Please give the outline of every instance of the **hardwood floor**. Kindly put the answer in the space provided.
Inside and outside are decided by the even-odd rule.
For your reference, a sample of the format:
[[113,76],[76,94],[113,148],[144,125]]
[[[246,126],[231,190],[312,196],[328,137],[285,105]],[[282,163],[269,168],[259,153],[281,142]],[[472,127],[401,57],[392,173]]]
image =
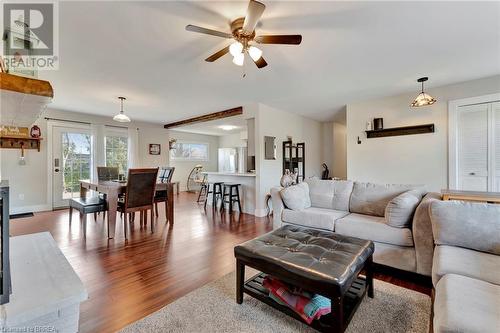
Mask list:
[[[175,198],[175,225],[165,224],[165,212],[160,209],[160,216],[155,222],[155,232],[151,234],[151,226],[141,227],[138,216],[130,229],[129,240],[125,242],[123,234],[123,222],[118,218],[116,237],[112,240],[107,240],[105,225],[102,220],[102,214],[96,221],[89,215],[87,225],[87,238],[83,239],[83,233],[76,212],[71,227],[68,220],[68,210],[38,213],[33,217],[11,220],[11,236],[47,231],[50,232],[74,269],[82,280],[89,294],[89,299],[82,304],[80,318],[80,332],[113,332],[157,310],[205,284],[221,277],[235,269],[233,249],[235,245],[272,230],[272,218],[258,218],[245,214],[231,216],[227,214],[215,213],[209,208],[205,213],[203,206],[196,203],[196,195],[184,192]],[[430,289],[417,283],[379,273],[375,277],[401,286],[423,292],[430,295]]]

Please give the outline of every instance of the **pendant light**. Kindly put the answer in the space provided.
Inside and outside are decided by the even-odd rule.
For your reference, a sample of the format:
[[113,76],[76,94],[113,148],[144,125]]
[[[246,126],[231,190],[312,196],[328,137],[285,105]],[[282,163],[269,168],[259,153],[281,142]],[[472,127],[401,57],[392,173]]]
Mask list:
[[417,82],[421,83],[422,87],[422,89],[418,96],[415,99],[411,104],[411,107],[417,107],[428,106],[434,104],[437,100],[431,96],[424,92],[424,84],[428,79],[428,77],[422,77],[417,80]]
[[121,122],[129,122],[131,121],[129,117],[128,116],[124,114],[123,107],[123,101],[127,99],[124,97],[118,97],[118,99],[120,99],[121,108],[120,109],[120,113],[114,116],[113,119],[114,121]]

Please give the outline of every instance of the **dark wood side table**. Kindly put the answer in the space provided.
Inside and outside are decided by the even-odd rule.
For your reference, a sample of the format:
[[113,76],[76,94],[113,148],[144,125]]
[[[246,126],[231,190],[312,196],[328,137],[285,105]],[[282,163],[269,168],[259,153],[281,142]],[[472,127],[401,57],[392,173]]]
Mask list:
[[[235,247],[236,267],[236,300],[239,305],[243,302],[243,292],[306,324],[301,317],[288,307],[279,304],[269,297],[269,291],[263,287],[263,280],[268,274],[293,286],[299,286],[305,290],[322,295],[330,299],[332,312],[309,324],[313,328],[321,332],[344,332],[366,293],[372,298],[374,297],[373,284],[373,272],[372,267],[374,247],[373,242],[339,235],[332,232],[313,230],[288,225]],[[263,272],[244,282],[245,266],[251,267]],[[361,271],[365,271],[365,276],[360,275]]]

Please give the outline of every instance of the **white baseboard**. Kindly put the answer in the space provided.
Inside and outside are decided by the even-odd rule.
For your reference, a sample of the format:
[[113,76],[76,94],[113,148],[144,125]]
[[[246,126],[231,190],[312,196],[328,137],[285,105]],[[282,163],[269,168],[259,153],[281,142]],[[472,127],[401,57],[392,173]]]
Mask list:
[[267,216],[267,209],[255,209],[254,214],[257,217],[263,217]]
[[11,207],[10,212],[11,216],[13,214],[19,214],[32,212],[51,211],[53,206],[49,205],[34,205],[32,206],[31,206]]

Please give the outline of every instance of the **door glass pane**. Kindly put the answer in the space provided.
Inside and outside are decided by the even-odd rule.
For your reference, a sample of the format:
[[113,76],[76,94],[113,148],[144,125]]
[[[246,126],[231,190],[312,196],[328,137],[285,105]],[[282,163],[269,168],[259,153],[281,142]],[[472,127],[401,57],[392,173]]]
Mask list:
[[61,132],[62,163],[63,183],[63,192],[62,199],[67,199],[77,197],[79,197],[80,185],[78,180],[86,179],[90,179],[91,149],[91,136],[87,134],[67,132]]

